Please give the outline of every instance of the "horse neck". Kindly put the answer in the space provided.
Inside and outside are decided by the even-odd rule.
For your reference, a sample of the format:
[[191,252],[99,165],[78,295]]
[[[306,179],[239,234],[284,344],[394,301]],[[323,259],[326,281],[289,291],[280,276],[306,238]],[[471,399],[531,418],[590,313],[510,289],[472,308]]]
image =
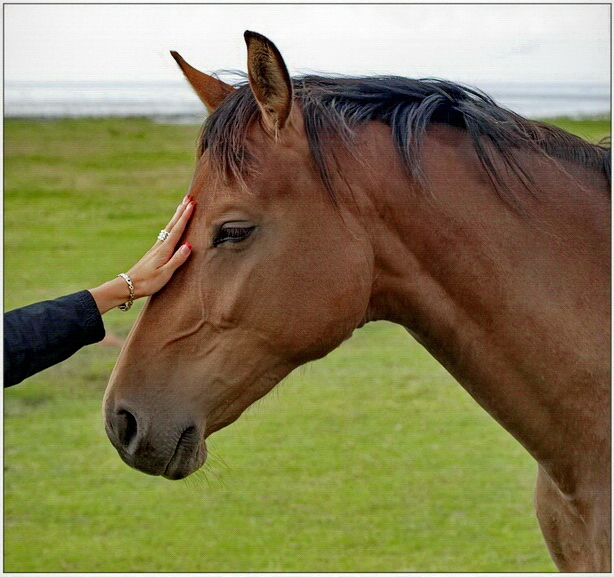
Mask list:
[[[607,445],[607,419],[594,420],[608,408],[609,346],[603,335],[609,333],[609,209],[602,190],[589,190],[553,167],[539,181],[557,189],[551,199],[530,200],[531,216],[521,216],[502,203],[482,171],[463,132],[444,128],[429,132],[421,154],[430,191],[421,190],[409,180],[380,128],[373,128],[372,145],[367,146],[360,192],[363,219],[372,243],[375,260],[374,287],[367,320],[386,319],[403,325],[451,372],[470,394],[531,452],[538,461],[559,467],[566,457],[564,442],[584,433],[569,426],[578,396],[586,396],[587,386],[592,392],[584,407],[588,417],[583,424]],[[376,170],[365,176],[364,167],[369,166],[369,155]],[[573,482],[560,472],[561,484]],[[558,441],[543,441],[554,433]]]

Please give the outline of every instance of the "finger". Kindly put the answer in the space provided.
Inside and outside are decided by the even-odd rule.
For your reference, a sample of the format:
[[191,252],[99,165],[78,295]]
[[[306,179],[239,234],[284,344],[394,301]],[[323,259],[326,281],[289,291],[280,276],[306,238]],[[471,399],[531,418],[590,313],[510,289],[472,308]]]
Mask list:
[[184,231],[187,224],[194,210],[194,202],[190,201],[185,205],[181,204],[178,208],[176,212],[178,219],[170,231],[167,230],[169,226],[165,229],[169,234],[164,241],[158,239],[146,255],[155,260],[157,268],[167,263]]
[[[182,204],[177,207],[177,208],[172,218],[169,222],[164,228],[161,232],[162,233],[164,232],[169,233],[171,232],[176,222],[180,216],[183,211],[185,210],[185,206]],[[154,247],[166,241],[158,238]],[[165,237],[168,238],[168,235]]]
[[187,260],[191,253],[192,249],[191,245],[189,243],[185,243],[175,252],[171,258],[164,267],[172,274],[178,268]]
[[173,216],[164,229],[168,232],[171,232],[175,225],[178,221],[185,210],[191,199],[190,195],[186,195],[181,204],[177,208]]
[[170,246],[175,247],[182,235],[185,229],[187,224],[193,213],[194,207],[194,202],[191,201],[183,207],[183,211],[178,215],[180,216],[170,231],[170,234],[166,241]]

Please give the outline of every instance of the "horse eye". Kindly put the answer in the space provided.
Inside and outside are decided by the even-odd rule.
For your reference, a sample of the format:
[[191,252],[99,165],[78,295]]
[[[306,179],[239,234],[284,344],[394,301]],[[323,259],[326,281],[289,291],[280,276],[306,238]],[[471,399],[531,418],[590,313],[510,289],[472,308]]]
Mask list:
[[216,247],[226,242],[236,243],[244,240],[248,238],[255,228],[255,226],[242,223],[231,223],[233,222],[223,224],[218,231],[213,241],[213,246]]

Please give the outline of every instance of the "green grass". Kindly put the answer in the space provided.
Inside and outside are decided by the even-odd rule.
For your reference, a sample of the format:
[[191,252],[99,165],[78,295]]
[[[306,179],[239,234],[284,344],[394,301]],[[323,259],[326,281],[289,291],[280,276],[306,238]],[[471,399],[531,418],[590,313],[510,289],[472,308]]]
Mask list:
[[548,119],[547,121],[551,123],[583,138],[591,142],[598,143],[603,140],[610,138],[611,132],[610,120],[607,118],[594,118],[590,119],[576,120],[566,117]]
[[[398,326],[379,322],[366,327],[326,358],[297,371],[230,427],[215,434],[210,441],[211,458],[205,469],[184,481],[172,482],[140,474],[123,464],[104,435],[100,404],[118,350],[98,344],[4,392],[4,571],[17,572],[436,571],[553,571],[531,507],[535,467],[529,456]],[[184,194],[191,177],[198,127],[166,126],[139,119],[115,120],[46,121],[5,121],[5,309],[97,285],[129,267],[150,245]],[[112,311],[104,316],[107,329],[124,336],[137,314]],[[609,133],[609,125],[592,121],[570,126],[596,140]]]

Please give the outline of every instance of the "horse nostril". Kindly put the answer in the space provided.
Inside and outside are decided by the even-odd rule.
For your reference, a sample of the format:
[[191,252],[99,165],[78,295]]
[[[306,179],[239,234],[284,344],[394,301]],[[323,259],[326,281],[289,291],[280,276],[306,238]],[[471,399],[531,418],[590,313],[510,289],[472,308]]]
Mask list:
[[131,441],[135,436],[137,432],[137,422],[134,416],[128,410],[120,410],[117,414],[116,425],[117,423],[117,430],[116,430],[119,442],[121,443],[123,447],[127,448]]

